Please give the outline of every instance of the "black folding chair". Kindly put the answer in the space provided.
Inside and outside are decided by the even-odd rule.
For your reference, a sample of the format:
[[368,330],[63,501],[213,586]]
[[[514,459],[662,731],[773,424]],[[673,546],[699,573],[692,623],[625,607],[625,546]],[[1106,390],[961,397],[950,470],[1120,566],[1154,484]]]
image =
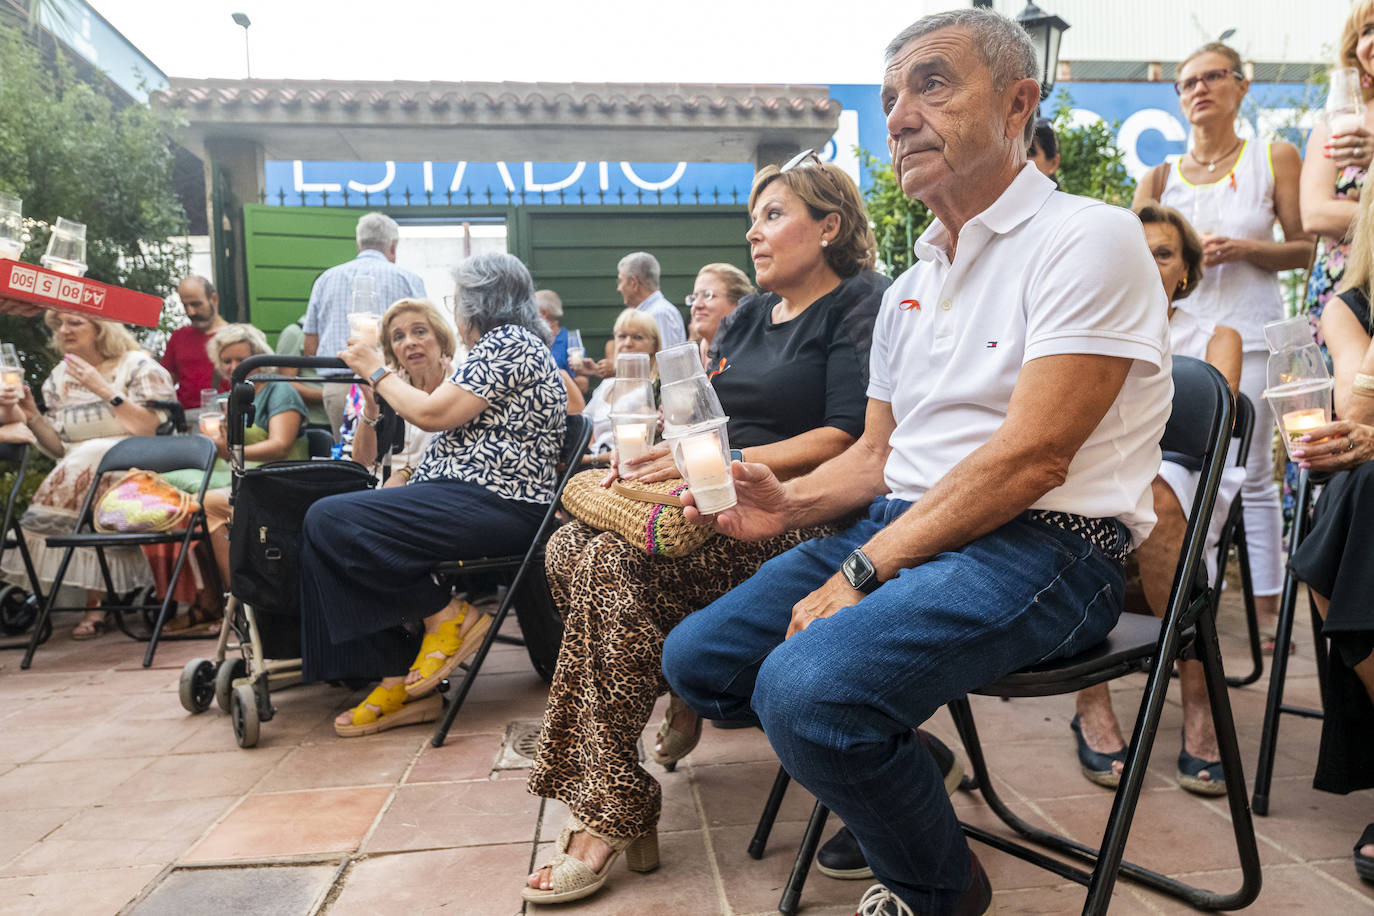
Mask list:
[[[560,467],[552,500],[526,551],[521,555],[455,561],[439,565],[434,571],[435,577],[450,580],[481,574],[509,575],[510,579],[481,645],[472,657],[458,666],[465,673],[455,692],[448,702],[431,741],[434,747],[441,746],[513,604],[521,624],[523,641],[540,675],[549,680],[562,634],[561,620],[553,606],[543,574],[544,546],[552,527],[563,490],[572,476],[581,470],[578,460],[590,440],[592,425],[591,420],[580,414],[568,415],[559,460]],[[446,695],[451,686],[446,679],[438,687]]]
[[[1264,817],[1268,815],[1270,790],[1281,714],[1289,714],[1304,718],[1323,719],[1323,710],[1287,704],[1282,702],[1299,589],[1303,587],[1291,571],[1286,569],[1282,589],[1275,633],[1275,641],[1265,713],[1261,733],[1252,804],[1255,813]],[[1296,496],[1296,507],[1291,525],[1287,556],[1291,557],[1308,533],[1312,522],[1311,511],[1315,501],[1314,491],[1317,483],[1306,469],[1300,470]],[[1321,692],[1324,697],[1328,646],[1322,631],[1322,620],[1308,590],[1308,601],[1313,631],[1313,644]]]
[[[18,584],[5,584],[0,590],[0,627],[7,636],[16,637],[26,632],[37,621],[44,599],[43,591],[15,511],[16,503],[27,472],[30,453],[29,445],[22,443],[2,443],[0,447],[0,466],[9,466],[15,472],[15,479],[6,498],[3,520],[0,524],[0,560],[9,549],[19,549],[29,585],[28,591]],[[9,649],[26,648],[27,640],[0,643],[0,648]],[[49,625],[48,632],[40,636],[39,642],[45,641],[52,630]]]
[[[1231,546],[1235,547],[1246,619],[1251,660],[1251,671],[1243,676],[1227,676],[1227,684],[1232,687],[1246,686],[1258,680],[1263,671],[1263,655],[1244,523],[1243,496],[1238,492],[1231,505],[1218,545],[1217,572],[1212,586],[1213,616],[1218,612]],[[1256,421],[1254,406],[1243,393],[1236,397],[1236,420],[1232,439],[1237,442],[1236,467],[1244,468],[1248,458],[1252,433]]]
[[[96,493],[104,474],[136,468],[160,473],[190,468],[201,470],[203,474],[196,500],[201,506],[217,453],[213,441],[201,435],[181,436],[140,436],[127,438],[114,444],[101,460],[79,513],[72,534],[51,536],[46,539],[48,548],[66,548],[20,668],[29,669],[44,628],[48,623],[57,596],[75,550],[79,548],[95,548],[107,592],[106,608],[115,616],[116,625],[128,636],[149,642],[143,661],[143,667],[150,667],[160,639],[181,639],[202,637],[172,636],[162,637],[161,632],[169,617],[173,603],[172,595],[195,542],[209,540],[203,511],[197,511],[184,530],[150,534],[104,533],[94,531],[92,523]],[[105,548],[136,547],[179,542],[180,547],[161,605],[149,604],[122,605],[116,594],[104,553]],[[123,618],[125,612],[159,609],[147,636],[129,630]]]
[[[1095,866],[1088,871],[969,824],[962,824],[965,835],[1089,887],[1082,913],[1105,914],[1118,872],[1202,909],[1237,909],[1252,903],[1261,889],[1259,859],[1224,675],[1202,553],[1225,458],[1224,446],[1233,428],[1234,401],[1222,375],[1201,361],[1175,356],[1173,410],[1160,446],[1201,470],[1201,481],[1192,506],[1165,618],[1124,613],[1104,643],[1076,656],[1017,672],[976,692],[982,695],[1009,697],[1066,694],[1131,673],[1148,671],[1149,677],[1130,743],[1130,749],[1101,845],[1096,849],[1031,825],[1007,808],[992,786],[967,697],[948,704],[973,769],[973,777],[989,806],[1007,825],[1034,843]],[[1200,656],[1205,673],[1243,876],[1241,888],[1228,896],[1196,888],[1122,859],[1175,661],[1186,646]],[[829,812],[817,802],[778,908],[784,914],[794,914]],[[781,768],[749,851],[752,857],[760,858],[788,780]]]

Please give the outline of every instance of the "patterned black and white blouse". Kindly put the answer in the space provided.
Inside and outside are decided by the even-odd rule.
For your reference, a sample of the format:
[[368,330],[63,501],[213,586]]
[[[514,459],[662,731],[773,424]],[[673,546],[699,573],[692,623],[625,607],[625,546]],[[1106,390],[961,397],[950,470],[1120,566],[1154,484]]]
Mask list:
[[567,396],[548,347],[531,331],[515,325],[501,325],[482,336],[449,380],[487,401],[489,406],[468,423],[433,436],[410,482],[452,478],[478,484],[506,499],[546,504],[552,500],[558,456],[566,423]]

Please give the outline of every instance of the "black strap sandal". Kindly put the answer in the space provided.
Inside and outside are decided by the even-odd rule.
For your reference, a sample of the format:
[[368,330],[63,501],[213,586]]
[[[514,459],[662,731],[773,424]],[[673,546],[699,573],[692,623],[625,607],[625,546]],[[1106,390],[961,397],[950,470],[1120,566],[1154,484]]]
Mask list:
[[1354,847],[1354,860],[1357,873],[1364,881],[1374,882],[1374,856],[1360,854],[1363,846],[1374,844],[1374,822],[1367,826]]

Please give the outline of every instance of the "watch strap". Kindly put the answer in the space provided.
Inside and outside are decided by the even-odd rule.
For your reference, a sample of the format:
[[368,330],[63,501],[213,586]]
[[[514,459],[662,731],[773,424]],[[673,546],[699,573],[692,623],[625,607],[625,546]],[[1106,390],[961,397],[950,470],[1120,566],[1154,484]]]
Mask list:
[[393,372],[389,367],[383,366],[376,370],[369,376],[369,381],[374,388],[382,379]]

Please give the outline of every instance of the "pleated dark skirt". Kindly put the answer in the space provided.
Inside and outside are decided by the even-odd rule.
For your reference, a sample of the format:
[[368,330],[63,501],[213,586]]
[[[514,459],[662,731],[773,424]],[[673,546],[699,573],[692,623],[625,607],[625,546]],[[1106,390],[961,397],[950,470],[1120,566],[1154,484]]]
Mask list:
[[1374,461],[1333,477],[1318,499],[1311,531],[1288,562],[1297,577],[1331,601],[1323,632],[1331,641],[1323,698],[1325,714],[1314,788],[1341,793],[1374,787],[1374,704],[1352,668],[1374,651],[1374,554]]
[[430,570],[442,561],[523,553],[548,507],[502,498],[481,486],[461,481],[441,480],[328,497],[315,503],[306,514],[301,547],[301,631],[304,680],[367,679],[404,675],[419,650],[423,619],[444,608],[450,594],[431,579]]

